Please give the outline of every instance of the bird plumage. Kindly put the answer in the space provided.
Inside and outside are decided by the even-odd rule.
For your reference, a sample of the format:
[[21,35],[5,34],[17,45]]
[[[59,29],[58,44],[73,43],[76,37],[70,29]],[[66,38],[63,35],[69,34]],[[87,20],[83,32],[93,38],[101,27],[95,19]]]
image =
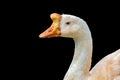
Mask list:
[[49,28],[38,36],[42,38],[59,37],[68,37],[73,38],[73,39],[75,43],[75,50],[74,54],[73,59],[69,68],[63,80],[120,80],[120,49],[119,49],[112,53],[106,56],[102,59],[90,70],[92,57],[92,39],[90,30],[86,22],[82,19],[78,17],[73,15],[63,14],[61,15],[56,13],[52,13],[54,14],[51,14],[51,18],[53,21],[53,22],[50,28]]

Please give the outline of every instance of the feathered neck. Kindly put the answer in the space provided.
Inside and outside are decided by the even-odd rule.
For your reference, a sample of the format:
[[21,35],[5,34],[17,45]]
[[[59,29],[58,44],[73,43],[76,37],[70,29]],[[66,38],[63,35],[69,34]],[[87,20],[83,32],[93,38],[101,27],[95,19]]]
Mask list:
[[[82,34],[80,32],[80,35],[76,35],[78,36],[74,38],[75,46],[74,54],[72,62],[65,76],[64,80],[78,80],[76,79],[82,80],[82,78],[87,78],[88,74],[89,76],[89,72],[91,65],[92,51],[92,39],[91,34],[88,28],[88,26],[85,32],[84,30]],[[86,24],[85,26],[87,26]]]

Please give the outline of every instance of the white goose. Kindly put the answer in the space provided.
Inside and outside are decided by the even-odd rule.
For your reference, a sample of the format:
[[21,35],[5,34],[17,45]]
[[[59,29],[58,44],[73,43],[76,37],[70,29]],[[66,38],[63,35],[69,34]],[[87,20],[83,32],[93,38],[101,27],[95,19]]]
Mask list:
[[64,37],[68,37],[73,38],[73,39],[75,43],[75,50],[74,54],[73,59],[69,68],[63,80],[120,80],[120,49],[119,49],[112,53],[108,55],[101,60],[95,65],[91,71],[90,71],[92,55],[92,40],[91,33],[88,27],[88,26],[84,20],[80,18],[73,15],[63,14],[61,15],[56,13],[52,13],[51,16],[50,16],[53,21],[53,22],[50,28],[49,28],[38,36],[41,38],[44,38],[59,37],[59,36]]

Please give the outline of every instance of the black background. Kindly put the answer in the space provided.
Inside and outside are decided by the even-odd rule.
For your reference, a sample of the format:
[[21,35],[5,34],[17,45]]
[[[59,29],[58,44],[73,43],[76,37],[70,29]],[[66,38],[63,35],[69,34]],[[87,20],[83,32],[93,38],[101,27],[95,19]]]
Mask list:
[[79,1],[74,1],[56,0],[57,1],[51,0],[44,0],[44,2],[36,2],[35,4],[31,4],[32,13],[33,18],[32,34],[32,46],[31,53],[28,55],[32,55],[30,57],[31,68],[30,71],[32,72],[32,76],[31,77],[40,79],[43,78],[44,78],[44,80],[48,79],[57,80],[62,80],[71,62],[73,56],[74,50],[74,43],[72,39],[64,38],[55,38],[45,39],[41,39],[38,37],[40,33],[41,33],[45,30],[51,25],[52,21],[50,18],[50,14],[55,12],[61,14],[63,14],[62,13],[75,15],[82,18],[87,22],[92,34],[93,42],[93,51],[92,64],[91,68],[102,58],[110,53],[111,53],[120,48],[120,31],[119,26],[120,28],[119,21],[120,16],[119,13],[119,4],[116,3],[118,2],[103,2],[105,1],[92,2],[88,1],[82,2],[78,0]]

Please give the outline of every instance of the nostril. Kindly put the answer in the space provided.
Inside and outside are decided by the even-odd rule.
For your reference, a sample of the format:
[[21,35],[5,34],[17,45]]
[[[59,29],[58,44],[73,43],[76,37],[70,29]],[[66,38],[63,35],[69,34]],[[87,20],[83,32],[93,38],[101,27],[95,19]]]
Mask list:
[[54,29],[51,28],[47,31],[50,32]]

